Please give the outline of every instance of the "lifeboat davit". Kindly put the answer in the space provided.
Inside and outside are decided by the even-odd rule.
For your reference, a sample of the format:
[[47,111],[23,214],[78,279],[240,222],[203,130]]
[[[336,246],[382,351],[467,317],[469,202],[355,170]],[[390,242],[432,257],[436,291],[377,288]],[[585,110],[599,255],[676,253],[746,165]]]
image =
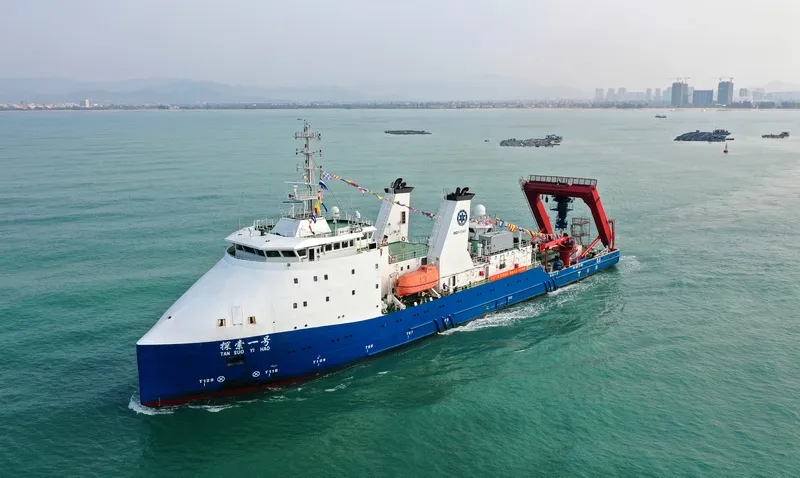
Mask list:
[[438,267],[431,265],[423,265],[418,270],[404,274],[398,278],[395,287],[395,292],[398,297],[407,296],[431,289],[437,285],[439,281]]

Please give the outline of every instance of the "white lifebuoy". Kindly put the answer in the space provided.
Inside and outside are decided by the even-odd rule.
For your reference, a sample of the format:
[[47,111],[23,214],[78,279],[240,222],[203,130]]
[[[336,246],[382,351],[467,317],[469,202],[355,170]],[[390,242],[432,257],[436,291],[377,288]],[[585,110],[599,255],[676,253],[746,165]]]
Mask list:
[[404,236],[401,237],[401,242],[406,242],[406,237]]

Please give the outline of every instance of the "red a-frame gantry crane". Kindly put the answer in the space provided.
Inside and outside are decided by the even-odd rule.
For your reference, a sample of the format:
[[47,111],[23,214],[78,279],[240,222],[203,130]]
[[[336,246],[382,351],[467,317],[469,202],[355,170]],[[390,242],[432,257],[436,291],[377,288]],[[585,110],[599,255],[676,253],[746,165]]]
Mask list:
[[[607,218],[596,186],[598,181],[594,179],[554,176],[531,175],[528,179],[520,178],[520,185],[529,203],[540,233],[549,234],[555,234],[541,196],[567,197],[581,199],[585,202],[591,211],[599,235],[586,249],[578,259],[582,257],[600,241],[611,250],[615,250],[615,221]],[[558,238],[553,241],[540,245],[540,250],[548,249],[562,244],[567,238]]]

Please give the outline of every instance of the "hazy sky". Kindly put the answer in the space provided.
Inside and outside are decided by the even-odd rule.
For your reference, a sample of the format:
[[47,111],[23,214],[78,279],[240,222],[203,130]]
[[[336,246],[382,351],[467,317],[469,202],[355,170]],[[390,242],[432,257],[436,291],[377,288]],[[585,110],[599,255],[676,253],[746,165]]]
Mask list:
[[0,77],[60,77],[84,80],[111,80],[153,77],[171,77],[263,86],[357,86],[410,81],[453,81],[485,74],[519,78],[539,86],[562,85],[588,89],[626,86],[630,90],[667,85],[669,77],[692,76],[690,82],[698,88],[715,86],[719,76],[734,76],[737,86],[757,86],[776,79],[800,84],[800,26],[800,2],[795,0],[761,0],[757,2],[714,0],[483,0],[285,0],[128,0],[0,0]]

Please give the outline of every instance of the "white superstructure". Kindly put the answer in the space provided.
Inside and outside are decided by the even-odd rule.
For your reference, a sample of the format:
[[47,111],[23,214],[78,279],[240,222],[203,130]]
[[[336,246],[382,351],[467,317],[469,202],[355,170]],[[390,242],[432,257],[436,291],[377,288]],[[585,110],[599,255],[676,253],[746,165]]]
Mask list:
[[[321,138],[306,124],[294,137],[304,139],[302,181],[292,184],[289,196],[290,212],[276,221],[260,220],[229,235],[226,240],[229,244],[222,258],[171,306],[138,344],[143,345],[182,344],[228,340],[367,320],[414,304],[431,296],[436,297],[485,282],[492,277],[527,270],[534,258],[532,243],[508,231],[494,231],[483,206],[475,206],[477,219],[470,220],[471,194],[466,187],[444,193],[430,239],[416,240],[409,239],[411,188],[400,178],[385,189],[386,195],[375,226],[358,215],[344,215],[334,206],[326,216],[321,202],[323,190],[318,179],[323,172],[315,163],[310,141]],[[438,271],[438,285],[415,296],[397,298],[394,287],[400,277],[418,270],[423,265],[435,266]]]

